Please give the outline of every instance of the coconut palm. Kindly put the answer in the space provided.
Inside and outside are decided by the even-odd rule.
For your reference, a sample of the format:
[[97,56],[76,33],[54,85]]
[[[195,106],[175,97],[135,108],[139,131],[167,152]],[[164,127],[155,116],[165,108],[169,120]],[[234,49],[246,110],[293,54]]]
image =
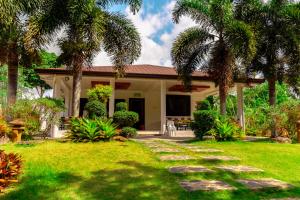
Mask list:
[[234,12],[234,3],[230,0],[178,0],[173,11],[173,19],[177,24],[181,16],[190,16],[199,26],[190,28],[181,33],[174,42],[172,49],[172,61],[185,85],[189,86],[192,80],[191,75],[195,70],[200,70],[206,72],[215,82],[219,86],[220,106],[220,114],[226,114],[226,98],[228,90],[232,84],[234,72],[239,64],[245,64],[255,56],[256,47],[256,42],[251,27],[242,21],[235,19]]
[[84,66],[91,66],[94,57],[102,49],[110,56],[118,74],[124,74],[124,66],[132,63],[139,57],[141,48],[140,39],[139,35],[131,21],[127,20],[123,15],[116,13],[109,13],[106,8],[114,4],[123,3],[128,4],[133,12],[137,12],[141,5],[141,0],[67,0],[63,1],[59,0],[47,0],[36,16],[31,18],[29,24],[29,29],[26,40],[26,48],[30,50],[39,47],[53,39],[58,30],[64,29],[64,36],[59,39],[59,46],[62,52],[58,59],[69,68],[73,72],[72,111],[73,116],[79,116],[79,107],[81,88],[82,70]]
[[24,32],[26,28],[25,23],[26,17],[36,10],[40,4],[41,4],[42,0],[0,0],[0,65],[8,65],[8,87],[7,100],[9,104],[14,104],[16,100],[17,96],[18,80],[18,67],[20,64],[25,65],[29,65],[32,58],[37,55],[35,50],[33,50],[31,55],[25,51],[23,44]]
[[300,37],[300,3],[295,3],[294,1],[284,0],[272,0],[267,2],[260,0],[239,0],[237,3],[237,17],[252,24],[255,28],[255,32],[257,39],[257,53],[252,63],[249,67],[249,72],[258,72],[262,73],[268,82],[269,88],[269,104],[273,107],[276,103],[276,81],[282,82],[284,80],[291,85],[299,95],[300,79],[300,45],[299,41]]

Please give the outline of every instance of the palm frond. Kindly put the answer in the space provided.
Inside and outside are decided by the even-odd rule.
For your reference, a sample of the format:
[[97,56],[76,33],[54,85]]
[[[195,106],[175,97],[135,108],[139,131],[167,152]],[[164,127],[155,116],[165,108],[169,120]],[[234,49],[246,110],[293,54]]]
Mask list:
[[194,0],[180,0],[176,2],[176,3],[172,13],[174,22],[177,24],[182,16],[187,16],[191,17],[194,21],[206,27],[212,26],[209,16],[210,15],[209,10],[208,1],[206,0],[202,1]]
[[117,73],[120,75],[124,74],[124,66],[131,64],[136,60],[137,60],[140,55],[141,49],[141,40],[139,34],[136,30],[132,22],[120,14],[112,14],[106,13],[106,20],[105,31],[103,40],[103,44],[105,52],[107,52],[115,66]]
[[197,27],[193,27],[186,30],[179,35],[173,44],[171,55],[173,64],[175,66],[178,73],[180,77],[183,81],[185,86],[189,87],[191,83],[191,76],[193,72],[203,64],[205,63],[205,59],[209,51],[212,41],[213,43],[214,36],[205,30]]
[[130,10],[135,14],[137,12],[138,12],[141,7],[142,3],[142,0],[96,0],[96,3],[103,8],[106,8],[116,4],[125,4],[130,6]]

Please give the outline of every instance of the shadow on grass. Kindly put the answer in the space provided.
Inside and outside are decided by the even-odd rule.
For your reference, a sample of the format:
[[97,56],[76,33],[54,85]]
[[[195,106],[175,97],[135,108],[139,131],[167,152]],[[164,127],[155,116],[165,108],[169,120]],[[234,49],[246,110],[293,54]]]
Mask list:
[[[300,197],[300,191],[299,187],[284,191],[269,190],[257,191],[251,191],[234,181],[239,178],[239,174],[235,174],[219,171],[209,174],[203,174],[201,179],[212,180],[222,180],[229,184],[238,188],[238,190],[217,192],[203,192],[199,191],[193,192],[188,192],[181,188],[179,184],[180,180],[194,179],[187,174],[170,174],[166,168],[150,166],[134,161],[124,161],[117,164],[120,164],[118,169],[104,169],[94,172],[88,177],[80,177],[70,173],[50,173],[45,175],[35,176],[28,175],[22,179],[22,183],[13,190],[0,197],[0,199],[22,200],[59,199],[73,199],[67,194],[71,191],[74,193],[79,192],[81,199],[122,200],[166,200],[188,200],[199,199],[204,200],[227,199],[249,199],[253,200],[260,199],[268,199],[276,197]],[[64,197],[59,195],[65,194]]]

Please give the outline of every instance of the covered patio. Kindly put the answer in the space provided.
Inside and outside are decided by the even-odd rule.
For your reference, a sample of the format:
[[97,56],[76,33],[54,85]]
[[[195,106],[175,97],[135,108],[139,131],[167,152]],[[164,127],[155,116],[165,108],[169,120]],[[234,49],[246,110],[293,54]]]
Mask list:
[[[109,66],[105,66],[89,68],[84,69],[83,74],[80,107],[80,116],[84,115],[84,106],[87,101],[87,90],[98,84],[107,85],[111,85],[113,89],[113,93],[107,105],[108,112],[108,116],[112,117],[115,110],[116,103],[121,102],[127,102],[129,106],[129,110],[137,112],[140,116],[140,120],[136,126],[140,134],[170,134],[167,130],[168,121],[174,121],[177,129],[176,136],[182,136],[193,133],[189,128],[187,123],[183,125],[177,122],[187,122],[193,120],[193,114],[197,102],[202,100],[211,95],[218,95],[218,88],[212,80],[207,75],[200,72],[193,73],[192,89],[189,93],[185,91],[180,81],[176,72],[173,68],[167,67],[148,65],[131,65],[126,68],[126,73],[125,77],[116,79],[113,67]],[[72,87],[72,79],[71,72],[62,68],[56,69],[39,69],[37,70],[40,75],[53,89],[53,97],[64,99],[66,110],[60,117],[67,118],[71,117]],[[237,106],[238,110],[237,115],[237,119],[243,128],[245,123],[243,105],[243,88],[249,86],[249,83],[256,84],[263,82],[263,80],[256,79],[252,80],[237,80],[232,88],[237,94]],[[52,131],[52,137],[61,137],[65,131],[57,125],[54,125]]]

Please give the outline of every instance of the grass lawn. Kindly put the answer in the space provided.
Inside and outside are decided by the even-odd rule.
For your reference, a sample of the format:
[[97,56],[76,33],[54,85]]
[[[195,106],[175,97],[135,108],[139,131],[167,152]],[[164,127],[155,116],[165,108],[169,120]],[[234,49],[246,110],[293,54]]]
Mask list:
[[[0,146],[4,150],[21,154],[24,160],[24,168],[20,183],[9,188],[4,194],[0,194],[0,199],[23,200],[60,199],[97,199],[105,200],[118,199],[122,200],[161,199],[165,200],[200,199],[266,199],[282,197],[300,197],[300,145],[261,143],[227,142],[223,143],[209,142],[197,142],[193,144],[225,150],[224,153],[214,153],[214,154],[237,156],[242,160],[229,163],[234,164],[242,164],[264,169],[264,173],[234,175],[226,172],[221,172],[210,174],[185,175],[170,174],[167,169],[168,166],[186,164],[199,164],[212,167],[220,163],[213,163],[205,162],[200,159],[195,161],[165,162],[158,160],[158,154],[152,152],[142,144],[131,141],[124,143],[117,142],[76,144],[72,143],[62,143],[55,141],[50,141],[39,144],[31,145],[16,145],[10,144]],[[223,180],[239,189],[235,191],[221,192],[187,192],[180,187],[178,181],[187,179],[212,179]],[[294,188],[287,191],[265,190],[256,192],[248,190],[233,180],[237,178],[260,178],[262,177],[275,178],[293,184]],[[204,154],[192,152],[186,149],[182,154],[187,154],[199,157]]]

